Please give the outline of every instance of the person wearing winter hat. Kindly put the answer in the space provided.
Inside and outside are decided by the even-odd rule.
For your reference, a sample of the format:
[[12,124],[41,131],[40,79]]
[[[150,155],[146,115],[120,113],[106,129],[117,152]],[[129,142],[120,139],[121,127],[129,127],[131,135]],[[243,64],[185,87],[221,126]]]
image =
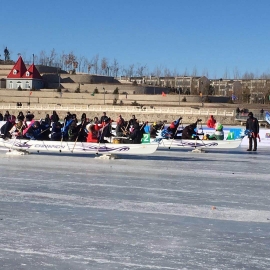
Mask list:
[[212,140],[224,140],[224,136],[223,125],[221,123],[217,122],[215,125],[215,133],[211,135],[208,135],[207,133],[206,137],[207,139]]
[[[249,149],[248,147],[247,151],[252,151],[252,144],[253,146],[253,151],[257,151],[257,139],[259,135],[259,124],[257,118],[254,117],[252,112],[249,112],[248,114],[248,118],[246,122],[246,129],[245,134],[247,134],[249,139]],[[254,142],[254,146],[253,144]]]
[[213,116],[214,115],[210,115],[210,117],[207,121],[207,127],[211,128],[215,128],[216,120]]
[[16,120],[16,116],[12,115],[10,115],[5,124],[1,127],[1,131],[2,137],[3,139],[7,139],[11,138],[11,136],[10,131],[15,124]]

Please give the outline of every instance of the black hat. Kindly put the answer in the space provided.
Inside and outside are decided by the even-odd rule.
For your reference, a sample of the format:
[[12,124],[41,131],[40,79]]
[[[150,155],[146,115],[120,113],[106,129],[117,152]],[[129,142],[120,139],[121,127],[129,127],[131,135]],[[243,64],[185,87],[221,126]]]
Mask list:
[[248,116],[252,116],[253,118],[253,114],[254,113],[250,112],[249,111]]

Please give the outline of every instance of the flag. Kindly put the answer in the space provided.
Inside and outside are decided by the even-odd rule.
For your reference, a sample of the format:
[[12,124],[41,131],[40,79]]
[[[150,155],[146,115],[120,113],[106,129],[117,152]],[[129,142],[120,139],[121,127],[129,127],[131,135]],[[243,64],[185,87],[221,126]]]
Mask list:
[[32,95],[32,91],[28,94],[31,96]]
[[167,95],[163,92],[162,91],[162,96],[165,97]]

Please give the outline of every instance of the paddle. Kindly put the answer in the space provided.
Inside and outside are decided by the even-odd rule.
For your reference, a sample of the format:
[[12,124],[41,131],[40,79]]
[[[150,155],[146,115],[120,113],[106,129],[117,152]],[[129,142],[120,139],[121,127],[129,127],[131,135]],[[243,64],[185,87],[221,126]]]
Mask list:
[[[48,128],[44,130],[37,135],[37,137],[45,132],[51,128],[52,127],[48,127]],[[26,142],[32,141],[30,140],[34,140],[30,138],[30,139],[23,143],[26,144],[28,143]]]
[[83,126],[85,122],[85,118],[81,124],[81,126],[77,136],[74,143],[73,147],[71,151],[73,153],[75,147],[79,136],[82,130]]
[[[196,131],[195,146],[195,150],[197,146],[197,139],[199,138],[203,145],[206,146],[202,139],[198,136],[201,135],[205,134],[203,133],[202,133],[198,135],[198,127]],[[201,130],[203,131],[202,122],[202,120],[200,119],[198,119],[197,122],[200,122],[201,126]]]
[[64,132],[61,132],[61,141],[60,148],[59,152],[61,153],[62,143],[63,142]]
[[96,154],[97,156],[99,154],[99,150],[102,136],[103,135],[104,127],[106,126],[103,126],[102,129],[99,139],[99,143],[98,148]]

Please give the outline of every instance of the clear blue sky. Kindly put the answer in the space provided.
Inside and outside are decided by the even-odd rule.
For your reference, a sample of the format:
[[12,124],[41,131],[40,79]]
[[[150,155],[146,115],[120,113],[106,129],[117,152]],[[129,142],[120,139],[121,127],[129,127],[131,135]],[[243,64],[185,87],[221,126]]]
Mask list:
[[264,0],[162,0],[71,0],[62,1],[58,0],[34,1],[6,1],[1,4],[0,29],[0,53],[3,60],[3,51],[6,45],[11,53],[11,59],[16,60],[18,53],[29,60],[33,54],[38,55],[42,50],[49,54],[53,48],[59,54],[72,52],[78,57],[83,56],[91,60],[97,53],[100,59],[104,57],[111,63],[115,58],[121,67],[127,67],[133,64],[137,67],[146,65],[149,73],[158,68],[162,70],[167,69],[180,75],[193,73],[196,68],[198,76],[206,75],[210,78],[224,78],[226,72],[228,78],[233,78],[237,72],[241,77],[245,72],[254,73],[256,77],[264,73],[270,74],[269,64],[270,36],[270,0]]

